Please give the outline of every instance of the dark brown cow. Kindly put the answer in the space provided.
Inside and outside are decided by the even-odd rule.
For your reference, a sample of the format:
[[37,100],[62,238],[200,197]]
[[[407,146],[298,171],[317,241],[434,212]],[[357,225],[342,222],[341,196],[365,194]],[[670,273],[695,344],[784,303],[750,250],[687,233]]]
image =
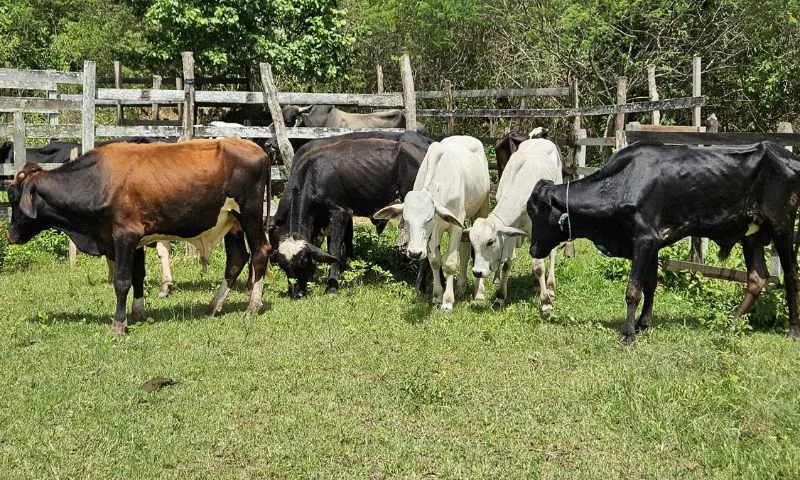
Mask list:
[[135,321],[143,317],[144,246],[158,240],[184,240],[195,245],[205,262],[216,244],[224,238],[226,251],[225,277],[211,304],[211,315],[220,310],[233,284],[248,261],[245,239],[250,249],[252,290],[246,314],[256,313],[261,305],[263,279],[271,249],[263,228],[263,200],[266,186],[269,182],[269,163],[262,149],[250,141],[229,138],[218,140],[199,140],[175,144],[141,144],[115,143],[102,146],[57,169],[45,171],[35,164],[26,164],[16,176],[8,191],[12,209],[12,218],[7,235],[11,244],[25,243],[44,229],[53,228],[65,232],[81,251],[93,255],[103,255],[117,264],[114,283],[118,300],[111,333],[123,334],[127,325],[126,306],[128,292],[133,285],[134,295],[131,320]]

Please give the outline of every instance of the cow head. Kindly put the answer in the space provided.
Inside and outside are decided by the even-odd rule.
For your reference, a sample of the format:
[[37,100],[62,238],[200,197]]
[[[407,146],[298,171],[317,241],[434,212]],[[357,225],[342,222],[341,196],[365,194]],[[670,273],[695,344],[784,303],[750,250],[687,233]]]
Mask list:
[[38,211],[43,205],[43,201],[37,192],[36,179],[43,170],[37,164],[26,164],[16,176],[8,189],[8,195],[12,210],[11,221],[6,235],[11,244],[22,244],[27,242],[37,234],[51,226],[39,216]]
[[463,232],[468,236],[474,252],[473,273],[476,278],[488,277],[490,273],[496,271],[507,258],[513,250],[516,245],[516,241],[507,248],[506,241],[511,237],[526,236],[526,232],[517,228],[502,224],[496,217],[491,216],[487,218],[477,218],[471,227]]
[[554,191],[556,187],[551,180],[540,180],[535,186],[527,204],[527,211],[532,223],[532,231],[530,253],[533,258],[545,258],[551,250],[564,241],[568,240],[569,233],[562,221],[562,217],[566,214],[565,209],[554,200]]
[[413,190],[406,195],[404,203],[387,206],[374,214],[372,218],[388,220],[402,215],[409,232],[409,240],[407,254],[411,259],[418,260],[426,258],[428,251],[428,241],[433,234],[436,222],[448,223],[463,229],[463,224],[451,211],[434,199],[430,192],[423,190]]
[[309,112],[314,106],[300,107],[291,105],[283,108],[282,113],[283,120],[286,127],[300,127],[304,126],[303,119],[303,115]]
[[520,144],[531,137],[527,135],[519,132],[512,131],[507,134],[495,145],[496,159],[496,163],[499,175],[501,178],[506,165],[510,159],[511,155],[517,151]]
[[338,262],[337,257],[329,254],[296,233],[292,233],[280,239],[274,252],[273,257],[278,265],[283,269],[289,280],[288,292],[291,298],[297,299],[306,295],[308,281],[312,278],[315,271],[315,262],[332,263]]

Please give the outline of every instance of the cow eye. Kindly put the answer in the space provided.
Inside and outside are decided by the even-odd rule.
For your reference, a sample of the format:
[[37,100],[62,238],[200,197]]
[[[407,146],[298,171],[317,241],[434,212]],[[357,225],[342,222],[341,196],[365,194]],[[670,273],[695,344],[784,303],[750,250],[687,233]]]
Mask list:
[[495,239],[490,239],[492,240],[487,241],[486,245],[489,246],[490,246],[494,245],[495,241]]

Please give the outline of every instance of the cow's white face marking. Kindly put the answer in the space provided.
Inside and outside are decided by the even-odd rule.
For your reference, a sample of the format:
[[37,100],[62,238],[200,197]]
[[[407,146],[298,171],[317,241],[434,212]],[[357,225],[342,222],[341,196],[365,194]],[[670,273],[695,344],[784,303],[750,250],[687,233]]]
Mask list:
[[428,191],[410,191],[406,196],[403,209],[403,219],[408,227],[409,237],[408,250],[409,254],[421,259],[427,257],[427,243],[433,232],[435,209],[434,199]]
[[307,241],[302,239],[293,238],[289,237],[279,242],[278,249],[278,253],[288,260],[292,259],[299,253],[304,250],[307,246]]
[[232,198],[228,197],[221,208],[217,218],[216,224],[210,229],[192,238],[183,238],[175,236],[155,234],[143,237],[138,246],[140,247],[148,245],[158,241],[174,241],[178,240],[185,241],[195,246],[200,254],[202,262],[204,266],[208,264],[212,251],[216,245],[230,230],[236,222],[236,219],[232,212],[240,213],[240,207],[236,201]]

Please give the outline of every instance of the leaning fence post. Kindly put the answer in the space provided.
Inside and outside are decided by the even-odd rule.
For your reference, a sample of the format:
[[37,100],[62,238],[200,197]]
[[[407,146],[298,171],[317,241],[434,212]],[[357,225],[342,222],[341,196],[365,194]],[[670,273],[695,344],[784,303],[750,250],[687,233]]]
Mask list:
[[[780,276],[784,273],[782,267],[778,253],[773,242],[770,252],[770,270],[769,268],[770,275]],[[779,122],[775,133],[793,133],[792,122]],[[786,146],[785,148],[790,151],[794,151],[792,146]]]
[[195,119],[195,93],[196,89],[195,84],[193,52],[182,52],[183,76],[184,89],[186,96],[184,101],[183,116],[183,132],[181,140],[188,140],[193,138]]
[[[655,70],[657,68],[652,64],[647,67],[648,82],[649,100],[652,101],[659,101],[659,95],[657,90]],[[651,117],[651,125],[660,125],[660,110],[653,110]]]
[[282,160],[286,168],[286,175],[290,175],[294,153],[293,148],[289,140],[284,123],[280,104],[278,98],[278,92],[274,80],[270,64],[261,62],[260,67],[263,93],[272,119],[274,132]]
[[92,61],[84,61],[83,75],[82,114],[82,154],[94,148],[95,140],[95,111],[96,89],[96,64]]
[[[77,248],[73,241],[70,238],[68,246],[68,262],[69,266],[75,266],[77,259]],[[71,149],[69,160],[73,161],[79,156],[78,147]]]
[[21,111],[13,111],[13,126],[14,158],[14,164],[15,172],[18,172],[26,162],[26,130],[24,118],[24,113]]
[[[175,77],[175,89],[179,91],[184,91],[183,83],[183,79],[180,77]],[[183,103],[177,103],[177,116],[179,121],[183,122]]]
[[401,74],[403,89],[403,93],[404,109],[407,131],[417,131],[416,98],[412,71],[411,68],[410,59],[408,55],[403,55],[400,60]]
[[384,93],[384,79],[382,67],[379,63],[376,65],[377,87],[377,93]]

